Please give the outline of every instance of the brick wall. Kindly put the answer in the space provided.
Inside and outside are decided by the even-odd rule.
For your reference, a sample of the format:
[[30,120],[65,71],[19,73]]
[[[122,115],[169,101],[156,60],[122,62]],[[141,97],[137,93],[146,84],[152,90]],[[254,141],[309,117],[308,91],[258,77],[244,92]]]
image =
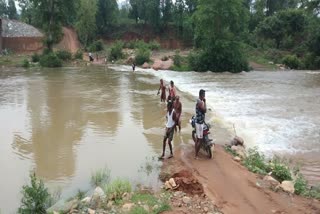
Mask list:
[[13,51],[21,51],[25,52],[32,51],[37,51],[43,48],[43,38],[41,37],[3,37],[2,40],[2,47]]

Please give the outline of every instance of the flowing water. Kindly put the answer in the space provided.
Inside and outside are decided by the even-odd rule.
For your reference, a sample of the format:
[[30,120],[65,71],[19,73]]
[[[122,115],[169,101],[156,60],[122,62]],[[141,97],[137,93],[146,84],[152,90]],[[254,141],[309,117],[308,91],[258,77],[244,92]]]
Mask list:
[[[254,72],[237,74],[183,73],[166,71],[138,70],[134,74],[129,66],[116,66],[114,71],[101,67],[50,69],[31,69],[27,71],[16,69],[0,69],[0,171],[0,208],[3,213],[14,213],[19,204],[21,187],[29,181],[28,174],[33,171],[44,180],[50,190],[61,187],[63,199],[72,196],[79,188],[83,190],[89,189],[91,173],[103,167],[110,168],[112,177],[127,177],[134,183],[141,183],[155,187],[161,185],[157,178],[158,163],[152,159],[161,152],[163,131],[165,120],[165,105],[160,103],[156,93],[159,86],[159,79],[163,78],[167,82],[173,79],[179,90],[183,104],[182,133],[174,137],[174,145],[192,142],[190,138],[191,129],[188,120],[194,112],[194,99],[201,87],[207,90],[206,96],[212,113],[207,119],[214,124],[214,137],[217,143],[226,143],[231,139],[234,123],[238,135],[244,138],[248,145],[255,146],[267,155],[275,153],[285,155],[303,163],[303,172],[312,183],[320,183],[320,134],[319,130],[320,120],[320,73],[303,71],[295,72]],[[231,134],[219,136],[219,127],[225,127]]]

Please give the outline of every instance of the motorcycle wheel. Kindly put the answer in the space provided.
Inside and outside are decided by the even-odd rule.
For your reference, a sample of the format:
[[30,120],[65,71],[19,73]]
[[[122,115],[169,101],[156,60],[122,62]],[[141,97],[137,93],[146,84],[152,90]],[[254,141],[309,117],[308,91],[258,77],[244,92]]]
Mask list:
[[206,149],[207,155],[208,153],[208,158],[211,159],[212,157],[212,151],[210,146],[207,146]]
[[192,132],[192,138],[195,144],[197,142],[196,131],[194,129]]

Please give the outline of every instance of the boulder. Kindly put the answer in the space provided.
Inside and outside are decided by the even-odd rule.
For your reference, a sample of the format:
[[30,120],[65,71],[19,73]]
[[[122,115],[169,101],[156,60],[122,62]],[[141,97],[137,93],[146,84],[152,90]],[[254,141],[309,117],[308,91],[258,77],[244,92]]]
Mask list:
[[237,136],[232,139],[230,144],[232,145],[230,146],[236,146],[241,145],[239,146],[244,146],[244,140],[240,137]]
[[95,208],[99,207],[99,206],[105,198],[106,197],[104,191],[100,188],[102,187],[96,187],[96,188],[93,193],[93,195],[90,202],[90,207]]
[[238,156],[236,156],[233,158],[236,162],[240,162],[241,160],[242,159]]
[[86,203],[84,204],[89,204],[91,200],[91,197],[86,197],[82,199],[81,202]]
[[285,192],[287,192],[293,194],[295,190],[294,187],[294,183],[291,181],[283,181],[279,187],[280,188]]
[[68,213],[69,211],[78,207],[78,202],[75,198],[74,200],[72,200],[68,202],[66,202],[63,200],[58,201],[57,203],[48,209],[47,210],[48,213],[58,210],[64,213]]
[[172,178],[170,178],[169,181],[170,184],[173,188],[177,186],[174,179]]
[[268,187],[276,188],[279,184],[280,186],[280,182],[275,179],[271,176],[270,175],[266,175],[263,179],[263,180]]
[[151,67],[146,61],[142,66],[142,68],[147,69],[149,69]]
[[231,150],[235,151],[237,155],[241,157],[243,160],[246,156],[246,151],[244,147],[239,145],[237,146],[235,146],[235,145],[231,147]]
[[170,59],[166,61],[156,60],[155,59],[153,66],[151,67],[155,70],[169,70],[173,65],[173,61],[174,60]]

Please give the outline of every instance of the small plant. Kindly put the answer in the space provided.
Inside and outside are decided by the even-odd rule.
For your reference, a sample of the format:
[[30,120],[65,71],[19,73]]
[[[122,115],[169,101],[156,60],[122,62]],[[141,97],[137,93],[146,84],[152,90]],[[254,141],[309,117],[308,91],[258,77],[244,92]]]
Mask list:
[[178,51],[177,51],[174,56],[173,58],[174,64],[175,66],[180,67],[182,62],[182,58]]
[[35,52],[32,56],[32,62],[35,63],[40,61],[40,55],[36,53]]
[[129,214],[148,214],[148,213],[143,207],[139,206],[134,206],[136,207],[133,207],[131,211],[130,210]]
[[78,59],[82,60],[83,58],[83,52],[80,50],[78,50],[74,55],[74,59]]
[[154,209],[154,213],[158,214],[163,212],[171,210],[171,209],[170,205],[166,202],[162,202],[159,207],[155,210]]
[[72,54],[69,52],[65,50],[60,50],[56,52],[57,57],[62,60],[65,61],[71,60],[72,58]]
[[288,55],[284,57],[283,60],[283,64],[284,64],[290,68],[292,69],[296,69],[300,68],[302,63],[301,62],[299,58],[297,56],[293,55]]
[[99,40],[95,41],[89,46],[88,50],[91,52],[95,52],[104,50],[103,43],[103,41],[102,40]]
[[308,183],[304,177],[300,174],[299,174],[295,181],[294,186],[295,192],[297,195],[301,195],[305,194],[305,193],[308,189]]
[[267,172],[267,164],[265,163],[265,159],[264,155],[259,153],[256,148],[252,149],[249,149],[247,156],[244,160],[244,165],[252,172],[262,174],[266,174]]
[[22,63],[22,67],[27,68],[31,67],[30,66],[30,64],[28,60],[26,59],[24,59]]
[[123,42],[119,41],[118,41],[112,45],[111,48],[110,54],[109,56],[109,60],[116,60],[120,59],[124,57],[124,55],[122,51],[124,45]]
[[273,177],[280,182],[284,181],[285,180],[292,180],[292,178],[291,173],[289,168],[285,162],[280,160],[278,157],[276,157],[272,159],[268,167],[271,172],[272,170],[272,177]]
[[116,200],[121,200],[124,193],[129,193],[133,190],[132,189],[130,182],[127,180],[120,179],[118,178],[111,183],[105,186],[105,190],[106,194],[108,197],[112,197]]
[[98,186],[102,187],[104,185],[109,183],[110,181],[110,170],[106,168],[102,168],[104,169],[100,169],[96,171],[96,172],[91,175],[91,184],[94,186]]
[[40,65],[44,67],[61,67],[62,65],[62,61],[58,58],[56,54],[51,52],[51,53],[44,55],[41,56],[40,61]]
[[145,194],[135,193],[132,197],[132,199],[131,197],[132,202],[136,203],[141,202],[147,204],[149,206],[153,206],[157,204],[158,204],[158,200],[153,195],[149,194]]
[[157,41],[154,40],[148,43],[148,45],[149,49],[153,50],[157,50],[160,49],[161,46],[160,45]]
[[47,207],[48,209],[47,203],[50,196],[47,189],[42,181],[37,179],[35,173],[34,173],[30,175],[31,183],[31,185],[26,185],[22,187],[22,194],[23,196],[21,200],[21,205],[19,209],[18,208],[18,213],[23,214],[31,214],[35,213],[40,214],[45,214],[46,212]]
[[76,197],[78,200],[82,200],[85,196],[86,192],[83,191],[79,189],[78,190]]

